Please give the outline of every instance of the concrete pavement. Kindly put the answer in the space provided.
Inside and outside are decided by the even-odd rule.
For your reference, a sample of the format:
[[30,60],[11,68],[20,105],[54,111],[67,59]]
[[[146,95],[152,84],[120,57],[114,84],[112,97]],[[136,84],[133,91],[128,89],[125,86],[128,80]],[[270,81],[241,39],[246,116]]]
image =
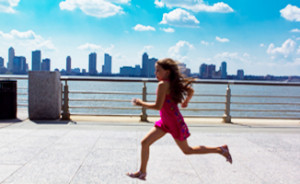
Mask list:
[[217,155],[184,155],[177,146],[171,136],[168,134],[152,145],[148,167],[147,181],[128,178],[124,173],[136,171],[139,167],[140,159],[140,141],[153,125],[153,123],[140,123],[137,118],[113,117],[87,117],[73,116],[73,122],[55,121],[43,121],[35,122],[25,119],[13,122],[5,121],[0,121],[0,184],[57,184],[130,183],[175,183],[203,184],[226,183],[230,184],[239,183],[275,183],[292,184],[299,183],[300,177],[299,173],[300,167],[300,121],[274,120],[234,120],[236,124],[223,124],[219,119],[187,119],[191,134],[188,140],[190,145],[200,145],[215,146],[228,144],[233,158],[233,165],[226,162],[224,157]]

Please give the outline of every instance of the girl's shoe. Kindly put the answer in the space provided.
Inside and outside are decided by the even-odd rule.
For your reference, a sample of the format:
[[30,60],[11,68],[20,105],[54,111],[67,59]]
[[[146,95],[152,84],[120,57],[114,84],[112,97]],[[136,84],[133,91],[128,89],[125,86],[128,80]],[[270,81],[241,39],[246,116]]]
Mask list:
[[222,151],[222,155],[225,156],[227,161],[231,164],[232,164],[232,158],[227,145],[224,145],[220,147]]
[[138,173],[127,173],[127,177],[128,176],[132,178],[137,178],[142,180],[146,180],[146,173],[142,173],[140,170]]

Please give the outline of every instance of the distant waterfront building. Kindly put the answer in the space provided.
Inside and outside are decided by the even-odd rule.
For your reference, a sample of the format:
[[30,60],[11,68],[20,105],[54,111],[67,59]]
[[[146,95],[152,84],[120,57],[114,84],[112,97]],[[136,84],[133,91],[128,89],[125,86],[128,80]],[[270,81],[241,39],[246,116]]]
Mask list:
[[109,75],[112,73],[112,58],[109,54],[105,53],[104,58],[104,65],[102,67],[102,74]]
[[242,80],[244,79],[244,70],[241,69],[237,71],[237,79]]
[[149,60],[149,57],[147,53],[144,53],[142,57],[142,63],[141,76],[144,77],[155,77],[155,63],[156,63],[158,59],[154,58],[150,58]]
[[41,69],[41,51],[39,50],[35,50],[37,51],[32,51],[32,71],[40,71]]
[[67,74],[70,74],[71,72],[71,57],[69,56],[67,56],[66,61],[66,70]]
[[71,73],[77,75],[81,74],[80,73],[80,68],[75,68],[73,69],[72,69]]
[[27,73],[27,67],[26,58],[23,56],[15,56],[13,62],[13,68],[12,72],[15,74],[23,74]]
[[135,67],[128,66],[124,66],[120,68],[120,75],[123,76],[132,76],[136,77],[141,75],[141,70],[140,65],[136,65]]
[[96,75],[97,73],[96,65],[97,61],[97,55],[96,53],[93,53],[89,54],[89,74],[92,75]]
[[187,65],[183,63],[180,63],[179,66],[180,72],[186,77],[192,76],[191,75],[191,70],[185,66]]
[[216,66],[212,64],[210,65],[208,65],[208,78],[211,79],[212,79],[215,74]]
[[200,78],[208,78],[208,68],[207,64],[201,64],[200,69],[199,67],[199,72]]
[[220,67],[221,75],[221,79],[227,79],[227,64],[224,60],[221,64],[221,69]]
[[49,58],[44,59],[42,60],[41,69],[43,71],[50,71],[51,62]]
[[8,61],[7,65],[8,71],[11,71],[12,73],[13,69],[13,61],[15,56],[15,52],[13,47],[11,47],[9,48],[8,57]]
[[0,58],[0,68],[3,67],[4,67],[4,60],[1,56]]
[[144,53],[142,57],[142,64],[141,75],[142,77],[146,77],[148,72],[148,60],[149,58],[147,53]]

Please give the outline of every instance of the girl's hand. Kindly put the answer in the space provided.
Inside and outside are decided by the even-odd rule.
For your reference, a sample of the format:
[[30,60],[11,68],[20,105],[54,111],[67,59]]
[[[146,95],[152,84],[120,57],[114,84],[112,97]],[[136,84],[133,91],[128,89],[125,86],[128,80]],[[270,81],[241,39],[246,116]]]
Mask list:
[[185,100],[181,105],[182,108],[186,108],[188,106],[188,102]]
[[141,104],[141,100],[139,99],[134,98],[133,100],[132,98],[132,104],[138,106],[142,105]]

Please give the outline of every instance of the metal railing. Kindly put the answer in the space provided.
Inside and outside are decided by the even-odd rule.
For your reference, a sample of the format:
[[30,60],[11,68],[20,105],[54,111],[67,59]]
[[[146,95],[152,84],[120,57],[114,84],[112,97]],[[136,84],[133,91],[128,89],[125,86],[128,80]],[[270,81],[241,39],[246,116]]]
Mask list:
[[[189,114],[183,116],[188,117],[210,117],[223,118],[223,121],[229,123],[232,117],[237,118],[263,118],[300,119],[300,83],[274,82],[242,81],[212,80],[195,80],[194,87],[198,85],[213,85],[225,87],[224,91],[218,93],[214,92],[205,92],[199,93],[197,90],[188,108],[182,109],[183,113],[188,112]],[[109,112],[116,110],[126,110],[126,114],[114,114],[110,113],[101,115],[117,115],[140,116],[141,121],[147,121],[149,109],[133,106],[116,105],[114,107],[111,103],[126,104],[130,104],[131,99],[127,96],[137,96],[146,101],[153,101],[153,97],[157,94],[153,92],[148,92],[147,87],[152,83],[158,82],[154,79],[126,78],[80,77],[71,76],[73,77],[61,76],[62,86],[62,119],[70,119],[70,115],[80,114],[81,115],[91,115],[90,113],[74,113],[71,111],[76,109],[93,110],[109,110]],[[82,83],[87,82],[93,82],[97,83],[101,82],[118,83],[118,84],[127,83],[131,84],[138,83],[142,85],[141,89],[137,91],[119,90],[115,91],[85,90],[77,90],[70,88],[68,83],[77,81]],[[267,88],[272,87],[294,88],[298,91],[293,95],[287,95],[283,92],[275,95],[269,94],[274,92],[272,90],[266,94],[253,93],[249,94],[237,94],[231,90],[237,86],[250,86]],[[27,80],[28,76],[0,76],[0,79]],[[18,88],[18,96],[27,96],[26,87]],[[26,98],[18,98],[18,107],[27,107],[27,104],[19,102],[26,102]],[[213,116],[199,115],[201,113],[210,113],[215,112]],[[132,114],[127,112],[130,111],[140,111],[140,114]],[[119,98],[110,99],[105,97],[106,96],[119,96]],[[80,98],[72,97],[75,95],[80,95]],[[101,95],[101,98],[94,96]],[[100,115],[95,112],[93,115]],[[250,113],[255,115],[246,115]],[[71,104],[76,102],[77,105]],[[129,89],[131,85],[127,85]],[[204,98],[206,100],[198,100]],[[263,113],[265,115],[257,115]],[[209,105],[213,107],[206,107]],[[105,103],[109,105],[103,105]]]
[[[277,117],[267,116],[269,117],[261,116],[233,116],[236,118],[269,118],[296,119],[300,119],[300,96],[272,95],[247,95],[231,94],[231,86],[238,85],[267,86],[296,87],[300,87],[300,83],[271,82],[262,82],[240,81],[212,80],[195,80],[194,85],[202,84],[227,85],[226,91],[222,94],[201,94],[197,93],[193,95],[196,97],[216,97],[223,98],[225,101],[202,101],[192,100],[189,104],[213,104],[224,105],[224,108],[193,108],[181,109],[182,111],[205,112],[203,111],[212,112],[225,112],[217,116],[201,116],[193,115],[195,116],[188,115],[188,117],[222,117],[224,122],[231,123],[232,112],[261,112],[268,113],[268,112],[277,113],[296,113],[296,116],[283,116]],[[68,87],[67,81],[80,81],[115,82],[124,83],[122,82],[133,83],[144,83],[140,93],[138,92],[128,92],[92,91],[80,91],[64,90],[64,96],[68,97],[69,101],[65,101],[66,104],[63,105],[65,112],[69,112],[69,108],[79,108],[102,109],[111,109],[134,110],[140,109],[141,113],[140,117],[142,121],[147,121],[148,114],[147,113],[148,109],[137,107],[129,107],[97,106],[69,106],[69,102],[75,101],[86,102],[90,101],[97,102],[122,102],[129,103],[131,100],[117,99],[112,100],[110,99],[69,99],[69,94],[90,94],[113,95],[141,95],[144,101],[152,101],[147,99],[151,96],[155,96],[156,94],[147,92],[147,84],[158,82],[154,79],[132,79],[124,78],[126,79],[118,78],[94,78],[62,77],[61,80],[65,82],[65,87]],[[236,102],[235,99],[243,99],[241,98],[256,99],[295,99],[299,101],[297,102],[249,102],[249,100]],[[298,107],[294,110],[288,109],[263,109],[264,105],[279,106],[284,106],[288,105]],[[235,105],[247,107],[252,106],[260,106],[260,109],[238,108],[231,108]]]

